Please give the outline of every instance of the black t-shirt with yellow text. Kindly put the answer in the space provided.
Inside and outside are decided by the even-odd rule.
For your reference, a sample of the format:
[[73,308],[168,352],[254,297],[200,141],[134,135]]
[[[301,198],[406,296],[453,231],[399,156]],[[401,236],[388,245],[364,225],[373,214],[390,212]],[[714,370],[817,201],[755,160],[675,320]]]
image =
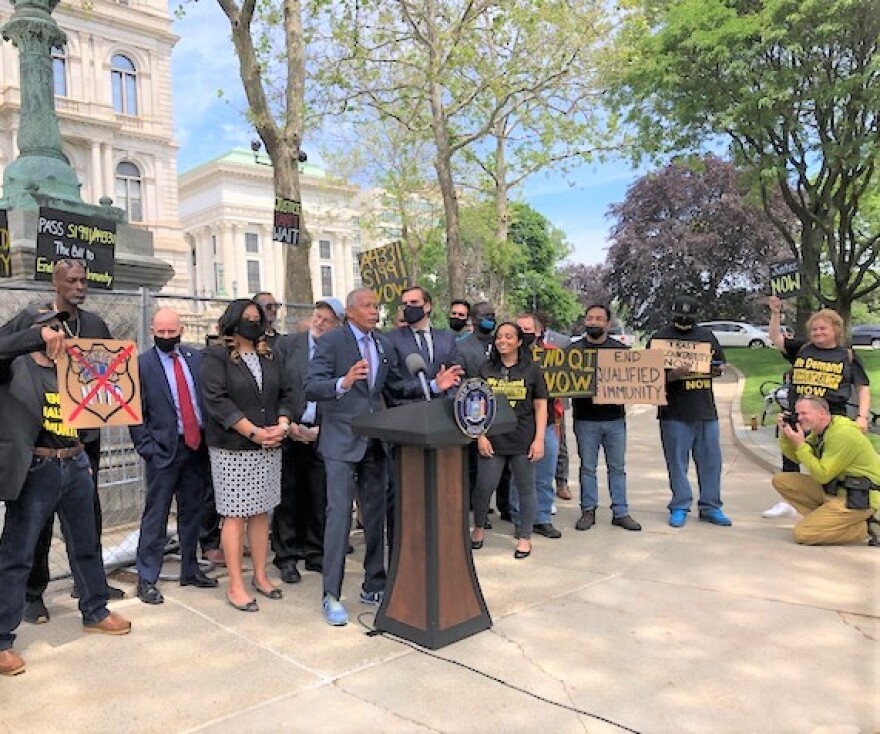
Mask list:
[[[717,411],[714,399],[713,386],[713,379],[710,374],[698,374],[694,373],[680,380],[666,383],[667,405],[658,407],[658,418],[662,420],[699,421],[717,420]],[[688,332],[681,332],[671,325],[667,325],[656,332],[651,339],[662,339],[709,343],[712,350],[712,363],[722,363],[726,362],[723,350],[712,332],[705,327],[695,326]],[[647,347],[651,347],[650,340]]]
[[803,340],[786,339],[784,343],[784,355],[792,365],[792,385],[797,396],[815,396],[824,398],[829,404],[832,415],[846,415],[847,411],[846,405],[850,398],[853,385],[869,385],[868,377],[858,356],[844,347],[821,348]]
[[35,443],[35,447],[55,449],[69,448],[76,445],[80,442],[77,430],[64,424],[61,414],[61,406],[55,367],[44,367],[29,359],[28,368],[39,393],[43,394],[41,428]]
[[510,432],[490,437],[495,454],[508,456],[526,454],[536,435],[534,399],[548,399],[548,392],[543,375],[538,365],[530,360],[521,361],[509,368],[493,361],[488,361],[480,367],[479,376],[487,381],[495,393],[505,395],[508,399],[517,421],[516,427]]

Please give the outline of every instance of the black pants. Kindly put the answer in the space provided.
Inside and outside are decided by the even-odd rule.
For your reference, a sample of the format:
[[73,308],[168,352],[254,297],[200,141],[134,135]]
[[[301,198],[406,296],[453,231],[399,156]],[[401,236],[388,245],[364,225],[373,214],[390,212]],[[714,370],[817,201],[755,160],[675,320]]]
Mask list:
[[206,480],[206,489],[199,536],[199,545],[203,554],[207,551],[220,549],[220,517],[216,510],[212,473],[209,469]]
[[283,448],[283,460],[281,502],[275,509],[272,520],[272,548],[275,554],[274,563],[279,569],[286,563],[304,560],[319,564],[323,564],[324,532],[326,509],[326,474],[323,460],[318,456],[315,443],[289,442]]
[[[28,602],[40,599],[44,593],[50,580],[49,562],[49,555],[53,533],[55,513],[51,513],[48,518],[40,533],[35,547],[33,561],[27,582],[26,591],[26,598]],[[100,457],[100,438],[84,444],[84,449],[89,461],[93,486],[93,509],[95,526],[99,543],[99,553],[102,553],[101,545],[102,525],[102,510],[98,490],[98,472]]]

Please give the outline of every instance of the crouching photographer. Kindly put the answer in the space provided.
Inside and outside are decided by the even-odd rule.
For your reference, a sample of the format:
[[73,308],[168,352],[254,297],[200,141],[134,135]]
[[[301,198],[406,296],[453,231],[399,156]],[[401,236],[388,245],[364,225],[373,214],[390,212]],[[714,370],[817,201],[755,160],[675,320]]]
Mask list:
[[793,528],[797,543],[812,545],[848,544],[865,541],[869,532],[868,522],[880,506],[880,458],[869,439],[855,422],[843,416],[831,415],[828,404],[824,399],[816,397],[802,397],[795,402],[794,415],[781,415],[777,418],[780,434],[780,444],[784,455],[800,464],[808,474],[786,472],[776,474],[772,481],[774,488],[805,518]]

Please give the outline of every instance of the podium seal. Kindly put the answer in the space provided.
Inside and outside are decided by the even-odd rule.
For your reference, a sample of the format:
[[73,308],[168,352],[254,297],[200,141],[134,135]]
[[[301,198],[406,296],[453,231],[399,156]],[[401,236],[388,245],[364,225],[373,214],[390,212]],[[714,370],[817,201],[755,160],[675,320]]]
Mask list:
[[486,381],[480,378],[471,378],[462,383],[456,393],[453,402],[453,414],[457,425],[462,432],[470,438],[476,438],[488,431],[494,420],[496,413],[496,400],[493,390]]

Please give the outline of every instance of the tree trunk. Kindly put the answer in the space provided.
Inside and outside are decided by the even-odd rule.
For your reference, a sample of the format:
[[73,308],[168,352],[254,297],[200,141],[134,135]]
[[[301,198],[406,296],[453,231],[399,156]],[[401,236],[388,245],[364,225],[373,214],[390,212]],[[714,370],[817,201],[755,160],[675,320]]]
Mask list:
[[442,90],[439,84],[431,81],[431,95],[432,129],[437,149],[435,160],[435,167],[442,196],[446,221],[446,236],[450,293],[453,298],[465,296],[467,289],[460,237],[459,209],[452,172],[452,148],[450,142],[450,135],[443,105]]
[[[502,118],[495,123],[495,137],[496,141],[494,178],[495,178],[494,196],[496,224],[495,237],[499,247],[504,248],[507,242],[509,233],[509,213],[508,202],[505,127],[506,120]],[[506,268],[501,267],[502,263],[497,263],[498,267],[490,267],[489,273],[490,297],[498,312],[504,312],[506,299],[504,284],[506,280]],[[497,295],[493,292],[497,290]]]

